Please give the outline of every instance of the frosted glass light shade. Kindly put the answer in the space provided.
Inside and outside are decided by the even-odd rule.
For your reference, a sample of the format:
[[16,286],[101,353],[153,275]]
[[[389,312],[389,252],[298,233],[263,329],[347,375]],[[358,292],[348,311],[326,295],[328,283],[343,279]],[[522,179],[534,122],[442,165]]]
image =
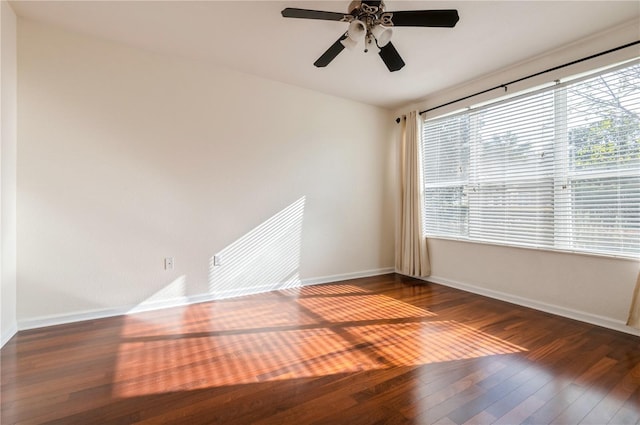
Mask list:
[[382,47],[386,45],[390,42],[393,33],[392,29],[379,25],[377,25],[371,29],[371,33],[373,34],[377,41],[378,46]]
[[353,20],[350,24],[347,31],[347,36],[351,39],[357,42],[364,38],[367,30],[365,23],[359,20]]

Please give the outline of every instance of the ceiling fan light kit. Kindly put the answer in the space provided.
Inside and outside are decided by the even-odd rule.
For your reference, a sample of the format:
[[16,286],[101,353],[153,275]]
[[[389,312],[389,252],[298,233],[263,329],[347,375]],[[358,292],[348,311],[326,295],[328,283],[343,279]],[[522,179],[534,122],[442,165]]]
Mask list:
[[347,37],[357,42],[361,39],[363,39],[367,33],[368,30],[366,24],[362,21],[355,19],[349,25],[347,32]]
[[379,25],[372,28],[371,32],[377,42],[378,46],[382,47],[388,44],[391,40],[393,32],[394,31],[390,28]]
[[391,27],[407,26],[430,27],[442,27],[451,28],[455,26],[459,19],[457,10],[423,10],[387,12],[383,1],[364,0],[351,2],[348,15],[337,12],[331,12],[292,8],[285,8],[282,12],[282,17],[295,18],[329,20],[350,23],[347,31],[313,64],[317,67],[326,67],[345,47],[352,51],[364,39],[364,52],[376,48],[380,50],[377,52],[391,73],[400,69],[406,65],[391,42],[393,31]]
[[359,41],[351,37],[346,37],[339,42],[345,47],[350,50],[354,50],[357,46]]

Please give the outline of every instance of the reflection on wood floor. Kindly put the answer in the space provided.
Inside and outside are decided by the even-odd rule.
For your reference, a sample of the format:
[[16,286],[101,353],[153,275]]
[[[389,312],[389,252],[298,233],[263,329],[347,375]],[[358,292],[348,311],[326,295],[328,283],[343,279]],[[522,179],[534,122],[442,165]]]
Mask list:
[[162,310],[21,332],[2,349],[1,423],[185,423],[291,424],[314,423],[340,424],[405,423],[448,424],[479,423],[586,423],[637,423],[640,419],[640,338],[623,334],[394,274],[309,287],[292,289]]

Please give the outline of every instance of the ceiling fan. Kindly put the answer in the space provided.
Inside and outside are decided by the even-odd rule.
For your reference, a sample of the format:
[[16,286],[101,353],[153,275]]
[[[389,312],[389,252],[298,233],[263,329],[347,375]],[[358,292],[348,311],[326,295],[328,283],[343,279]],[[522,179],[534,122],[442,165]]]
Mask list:
[[345,48],[352,49],[356,47],[360,41],[364,41],[364,51],[374,48],[379,48],[379,55],[391,73],[404,67],[405,63],[391,42],[392,27],[454,27],[460,18],[456,9],[436,10],[419,10],[386,12],[384,1],[363,0],[361,1],[352,1],[347,14],[332,12],[293,8],[286,8],[281,12],[283,17],[338,21],[349,23],[348,30],[313,63],[317,67],[325,67]]

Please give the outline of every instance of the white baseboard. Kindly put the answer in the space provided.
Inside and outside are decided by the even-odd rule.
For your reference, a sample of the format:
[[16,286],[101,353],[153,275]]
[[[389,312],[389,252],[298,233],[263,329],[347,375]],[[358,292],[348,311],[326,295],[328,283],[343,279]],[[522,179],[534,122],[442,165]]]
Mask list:
[[393,268],[383,268],[364,271],[319,277],[302,279],[293,284],[289,283],[283,283],[275,282],[271,284],[258,287],[252,287],[229,290],[216,291],[215,295],[205,294],[204,297],[207,298],[197,302],[231,298],[254,294],[299,287],[310,286],[321,284],[338,282],[346,280],[382,275],[395,272]]
[[388,268],[383,268],[357,272],[333,275],[326,276],[322,277],[303,279],[302,282],[303,286],[307,286],[327,283],[338,282],[346,280],[376,276],[392,273],[395,273],[394,268],[390,267]]
[[1,348],[17,333],[18,329],[17,323],[13,322],[0,336],[0,348]]
[[127,308],[105,308],[67,314],[45,315],[32,318],[22,319],[18,320],[18,327],[19,331],[39,328],[58,325],[103,318],[117,316],[126,314],[128,310]]
[[[21,330],[33,329],[57,325],[124,315],[167,308],[184,306],[197,303],[210,301],[277,290],[277,284],[266,286],[245,288],[240,291],[214,293],[206,293],[172,299],[134,305],[125,307],[98,309],[65,314],[42,316],[20,320],[18,322],[16,331]],[[302,279],[298,286],[307,286],[386,274],[395,272],[393,268],[383,268],[328,276]],[[16,333],[14,331],[7,340]]]
[[603,327],[633,335],[640,336],[640,330],[628,326],[622,321],[581,311],[542,302],[498,291],[492,290],[469,284],[435,276],[424,277],[419,279],[485,296],[518,305],[542,311],[556,315]]

